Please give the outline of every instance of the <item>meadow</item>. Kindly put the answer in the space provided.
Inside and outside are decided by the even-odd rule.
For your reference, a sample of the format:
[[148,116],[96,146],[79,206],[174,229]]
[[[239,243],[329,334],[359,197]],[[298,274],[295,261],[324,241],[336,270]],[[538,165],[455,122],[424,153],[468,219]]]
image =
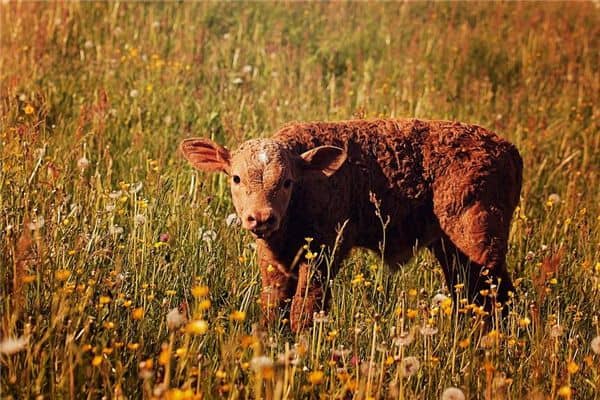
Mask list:
[[[0,397],[7,399],[44,398],[155,398],[178,399],[246,398],[439,399],[600,399],[600,134],[600,9],[597,3],[155,3],[1,2],[0,17]],[[289,121],[383,117],[461,120],[490,128],[517,145],[524,160],[524,186],[512,226],[508,263],[518,287],[514,306],[504,325],[492,330],[481,329],[482,309],[462,300],[453,305],[439,265],[428,251],[421,252],[397,274],[388,273],[376,255],[356,250],[334,282],[331,312],[317,317],[311,330],[293,336],[283,318],[277,326],[260,326],[260,281],[252,238],[236,225],[225,176],[200,174],[187,165],[176,147],[182,138],[204,135],[232,147],[248,138],[268,136]],[[310,242],[315,254],[328,251]]]

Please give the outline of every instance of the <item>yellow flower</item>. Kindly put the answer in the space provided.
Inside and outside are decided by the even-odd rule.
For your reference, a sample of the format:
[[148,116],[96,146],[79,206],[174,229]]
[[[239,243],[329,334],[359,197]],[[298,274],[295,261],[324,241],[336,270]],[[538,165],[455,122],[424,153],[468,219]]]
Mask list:
[[209,309],[211,305],[211,301],[208,299],[203,299],[198,305],[198,307],[199,309],[204,311]]
[[565,398],[570,399],[572,395],[572,391],[570,387],[567,385],[563,386],[558,390],[558,395],[561,397]]
[[417,290],[413,288],[408,291],[408,295],[411,297],[416,297],[417,295]]
[[96,356],[92,359],[92,365],[96,367],[100,365],[101,364],[103,360],[102,356],[98,356],[100,355]]
[[60,269],[56,271],[55,276],[56,279],[61,282],[67,280],[70,276],[70,271],[69,271],[65,269]]
[[107,304],[111,302],[111,298],[108,296],[100,296],[99,301],[100,304],[103,305]]
[[140,345],[139,343],[129,343],[128,345],[127,343],[127,348],[132,351],[139,349]]
[[567,370],[571,375],[577,373],[579,370],[579,366],[572,360],[567,363]]
[[531,322],[529,318],[528,317],[524,317],[519,320],[519,326],[523,328],[527,327]]
[[406,313],[407,318],[412,319],[416,318],[418,314],[418,311],[413,309],[408,309]]
[[186,328],[186,332],[192,334],[196,335],[200,335],[205,334],[208,330],[208,323],[204,320],[195,320],[187,324]]
[[132,318],[135,320],[140,320],[143,318],[144,314],[144,309],[140,307],[141,308],[135,308],[132,312]]
[[166,290],[165,293],[168,296],[174,296],[177,292],[174,290]]
[[246,317],[246,313],[243,311],[236,310],[230,314],[230,319],[234,321],[240,321],[238,322],[244,321]]
[[324,373],[321,371],[314,371],[310,373],[308,377],[308,381],[313,385],[318,385],[324,382]]
[[33,114],[35,110],[33,106],[29,104],[27,104],[24,108],[24,110],[25,114],[29,115]]
[[28,284],[34,282],[36,279],[36,275],[33,274],[29,275],[23,276],[22,281],[24,284]]
[[458,342],[459,347],[464,349],[465,348],[469,346],[471,341],[470,338],[466,338]]
[[199,285],[197,286],[193,287],[191,291],[193,296],[197,298],[200,297],[206,297],[209,293],[209,289],[207,286],[203,286]]

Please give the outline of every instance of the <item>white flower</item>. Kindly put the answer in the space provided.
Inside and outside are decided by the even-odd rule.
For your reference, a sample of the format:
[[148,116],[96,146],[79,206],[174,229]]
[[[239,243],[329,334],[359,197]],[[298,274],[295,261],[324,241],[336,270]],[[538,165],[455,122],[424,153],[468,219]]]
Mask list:
[[556,204],[560,202],[560,197],[558,194],[554,193],[553,193],[549,195],[548,200],[552,205]]
[[90,163],[88,159],[84,156],[80,158],[77,160],[77,164],[78,168],[82,170],[86,169],[89,165]]
[[409,377],[413,375],[418,372],[420,366],[420,362],[419,361],[416,357],[410,356],[402,359],[400,367],[401,367],[401,372],[402,376],[407,377]]
[[225,222],[228,227],[235,226],[239,226],[241,223],[241,219],[235,213],[231,213],[226,217]]
[[251,65],[246,65],[242,68],[242,72],[247,74],[248,73],[252,72],[253,68]]
[[432,302],[434,306],[438,306],[438,307],[448,299],[448,296],[444,295],[445,294],[438,293],[433,297]]
[[110,234],[115,235],[119,235],[123,233],[123,228],[117,225],[114,225],[110,227],[109,226],[109,230]]
[[152,23],[152,27],[155,29],[159,28],[160,27],[160,23],[159,21],[155,21]]
[[173,309],[169,311],[166,317],[168,330],[169,329],[171,331],[175,330],[179,328],[186,322],[186,318],[183,314],[179,312],[178,308],[173,308]]
[[458,388],[454,387],[448,387],[450,388],[445,389],[442,395],[442,400],[465,400],[465,396],[462,390]]
[[232,82],[235,85],[241,85],[243,83],[243,79],[239,77],[237,77],[233,79]]
[[554,338],[557,338],[562,336],[563,334],[563,330],[564,330],[562,326],[558,324],[552,326],[550,332],[550,336]]
[[135,89],[132,89],[129,94],[131,98],[135,98],[138,97],[139,93],[139,91]]
[[410,332],[402,332],[392,340],[397,346],[405,346],[413,342],[414,338],[414,335]]
[[91,40],[87,40],[84,44],[84,47],[87,49],[89,49],[93,48],[94,45],[92,41]]
[[134,184],[130,184],[129,189],[129,193],[130,193],[134,194],[139,192],[142,188],[143,187],[143,183],[142,182],[138,182]]
[[202,234],[201,240],[208,244],[212,243],[216,238],[217,236],[216,232],[213,230],[205,230],[207,231],[203,231]]
[[23,350],[24,350],[28,342],[28,338],[23,336],[19,338],[14,337],[10,337],[5,339],[0,342],[0,353],[9,355],[14,354]]
[[117,207],[113,204],[108,204],[106,205],[105,206],[105,210],[108,212],[112,212]]
[[420,328],[420,333],[425,336],[431,336],[436,334],[437,332],[438,334],[438,329],[430,325],[425,325]]
[[172,117],[169,115],[168,115],[163,118],[163,120],[164,124],[168,126],[171,125],[172,121]]
[[23,102],[27,100],[27,96],[24,94],[20,94],[19,96],[19,100]]
[[146,222],[146,217],[142,214],[136,214],[134,217],[134,221],[136,225],[144,225]]
[[43,227],[45,223],[45,221],[44,217],[40,216],[34,218],[33,221],[28,224],[29,229],[33,230],[37,230]]
[[592,350],[595,354],[600,354],[600,336],[596,336],[595,339],[594,337],[590,343],[590,346]]
[[272,359],[268,357],[263,355],[263,356],[254,357],[252,358],[250,363],[252,368],[255,372],[262,371],[265,369],[271,368],[273,365],[273,361]]
[[120,190],[116,190],[118,191],[113,191],[108,195],[109,197],[110,198],[114,200],[114,199],[118,199],[122,195],[122,191]]
[[123,32],[122,27],[121,29],[118,25],[116,28],[115,26],[114,32],[115,36],[120,36]]

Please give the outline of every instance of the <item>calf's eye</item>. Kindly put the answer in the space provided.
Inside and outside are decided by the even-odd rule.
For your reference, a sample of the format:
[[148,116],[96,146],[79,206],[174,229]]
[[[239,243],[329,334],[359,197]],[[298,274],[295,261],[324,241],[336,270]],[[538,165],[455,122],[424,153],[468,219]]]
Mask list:
[[290,188],[292,183],[291,179],[286,179],[283,184],[283,186],[285,189],[289,189]]
[[240,177],[237,175],[233,175],[232,179],[235,184],[239,184],[241,181]]

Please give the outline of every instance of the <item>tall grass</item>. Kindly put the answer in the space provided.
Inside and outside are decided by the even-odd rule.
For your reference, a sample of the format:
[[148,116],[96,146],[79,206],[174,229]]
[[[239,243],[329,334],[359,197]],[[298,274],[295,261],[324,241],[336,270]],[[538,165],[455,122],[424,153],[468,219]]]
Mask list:
[[[459,387],[467,398],[600,398],[600,354],[595,353],[600,309],[599,199],[600,136],[598,132],[600,20],[597,4],[357,3],[276,4],[184,3],[154,4],[116,3],[15,3],[1,4],[0,106],[1,162],[0,175],[0,395],[4,398],[154,398],[440,398],[445,388]],[[293,120],[333,120],[353,118],[408,117],[461,120],[489,127],[518,145],[526,164],[521,204],[512,225],[509,265],[519,287],[518,299],[505,327],[490,332],[479,329],[480,309],[462,302],[453,308],[441,294],[447,293],[440,268],[428,252],[421,253],[398,274],[384,273],[378,256],[356,251],[334,281],[331,313],[317,318],[313,329],[295,337],[282,325],[265,329],[258,325],[260,283],[251,237],[224,221],[232,211],[225,178],[201,174],[186,166],[175,148],[182,138],[194,135],[210,137],[231,146],[251,137],[271,135],[280,125]]]

